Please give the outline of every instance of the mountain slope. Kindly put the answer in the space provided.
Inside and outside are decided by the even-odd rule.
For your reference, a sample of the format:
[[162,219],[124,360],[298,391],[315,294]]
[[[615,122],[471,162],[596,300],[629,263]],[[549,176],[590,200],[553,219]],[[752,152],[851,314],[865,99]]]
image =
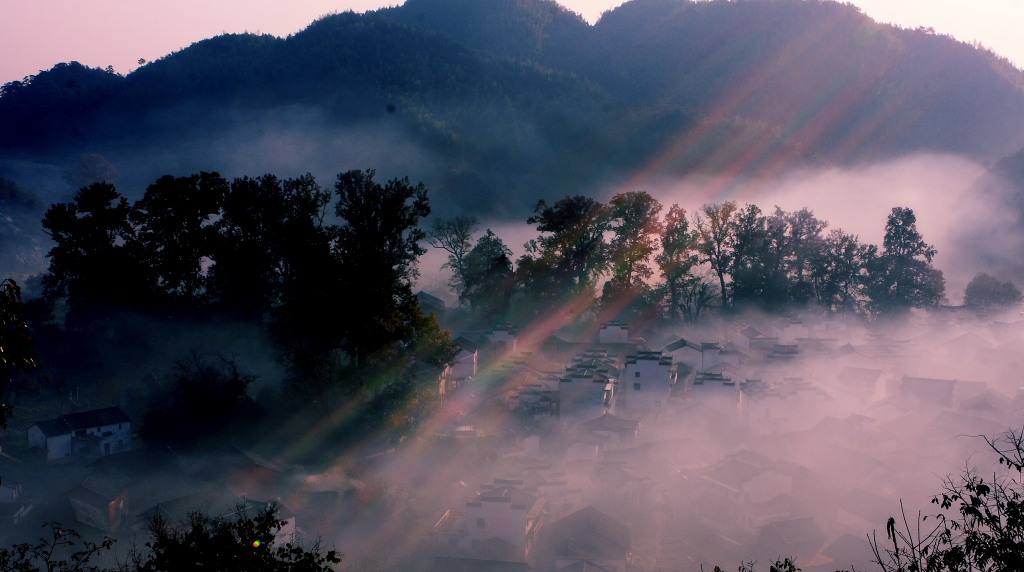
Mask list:
[[811,164],[843,164],[921,151],[953,152],[992,160],[1024,146],[1024,74],[992,54],[942,36],[877,24],[851,6],[830,2],[791,0],[708,2],[633,0],[608,13],[594,26],[549,0],[409,0],[402,6],[364,14],[346,13],[325,17],[287,39],[245,34],[221,36],[200,42],[124,76],[63,63],[25,83],[8,84],[0,97],[0,146],[7,156],[61,163],[84,152],[100,152],[112,158],[133,185],[141,187],[163,173],[215,168],[233,176],[274,169],[284,176],[370,167],[423,180],[436,191],[437,204],[474,212],[501,212],[519,218],[537,199],[615,186],[640,172],[676,175],[702,171],[755,175]]

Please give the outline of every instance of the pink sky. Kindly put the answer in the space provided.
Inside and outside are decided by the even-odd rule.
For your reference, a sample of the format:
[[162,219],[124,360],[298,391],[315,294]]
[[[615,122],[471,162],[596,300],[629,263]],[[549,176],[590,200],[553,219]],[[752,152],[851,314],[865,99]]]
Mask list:
[[[138,59],[154,60],[208,37],[227,32],[258,32],[284,36],[299,31],[321,15],[350,9],[358,12],[400,2],[384,0],[172,0],[0,0],[0,84],[48,69],[56,63],[75,60],[92,67],[113,66],[117,72],[125,74],[136,68]],[[896,23],[905,27],[931,26],[937,31],[969,42],[976,41],[1011,60],[1019,67],[1024,67],[1024,34],[1019,30],[1024,21],[1024,2],[1016,0],[853,0],[867,14],[880,21]],[[602,12],[620,4],[622,0],[563,0],[560,4],[579,13],[593,23]]]

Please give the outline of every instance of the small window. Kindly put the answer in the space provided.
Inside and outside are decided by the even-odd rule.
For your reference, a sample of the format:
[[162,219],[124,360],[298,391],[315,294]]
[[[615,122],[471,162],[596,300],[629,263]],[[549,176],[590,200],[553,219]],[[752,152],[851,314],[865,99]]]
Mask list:
[[634,390],[639,391],[641,390],[641,384],[639,383],[634,383]]
[[477,518],[476,520],[476,524],[477,528],[485,528],[485,518]]
[[636,371],[635,373],[635,377],[639,378],[641,374],[639,371]]

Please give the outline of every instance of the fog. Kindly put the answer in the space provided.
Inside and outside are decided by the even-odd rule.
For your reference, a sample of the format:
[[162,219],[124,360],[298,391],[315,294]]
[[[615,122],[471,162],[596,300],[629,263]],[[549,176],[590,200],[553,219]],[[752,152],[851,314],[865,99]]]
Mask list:
[[[252,435],[230,456],[204,458],[170,455],[133,486],[132,520],[117,536],[129,541],[143,536],[142,511],[213,485],[259,500],[278,498],[308,539],[319,537],[345,554],[342,570],[430,570],[434,557],[471,559],[459,569],[489,569],[486,560],[525,562],[540,570],[586,560],[614,570],[685,571],[737,566],[740,561],[794,557],[805,572],[871,567],[867,537],[903,506],[910,518],[936,510],[929,500],[967,464],[989,471],[992,459],[980,437],[1024,426],[1024,320],[1014,311],[983,319],[955,310],[916,313],[896,325],[806,311],[777,316],[746,314],[657,330],[604,331],[598,322],[575,328],[591,306],[586,299],[558,308],[541,308],[537,320],[515,324],[516,344],[503,333],[459,332],[478,344],[473,372],[446,380],[441,410],[414,436],[389,449],[374,440],[340,458],[301,464],[295,460],[315,457],[321,432],[282,446],[274,435]],[[985,166],[958,156],[919,155],[853,168],[802,169],[766,181],[708,176],[634,178],[626,186],[593,190],[604,201],[619,191],[646,190],[667,207],[676,202],[692,212],[705,203],[729,200],[791,211],[806,207],[834,227],[858,234],[862,242],[880,244],[887,216],[894,205],[914,208],[923,237],[939,251],[934,264],[945,272],[948,303],[959,304],[964,286],[979,270],[1018,277],[1021,237],[1018,212],[984,192]],[[434,157],[409,143],[401,128],[360,125],[334,135],[319,131],[317,112],[296,108],[222,137],[145,149],[146,161],[122,148],[104,155],[120,169],[119,190],[134,199],[158,176],[217,169],[227,177],[271,173],[288,178],[311,170],[326,187],[338,171],[375,167],[383,177],[444,178],[431,165]],[[271,402],[283,374],[266,359],[265,339],[234,345],[251,334],[228,329],[203,336],[205,349],[241,355],[246,372],[261,376],[253,395]],[[525,222],[531,211],[508,215],[497,207],[479,212],[480,230],[492,228],[517,255],[536,231]],[[674,364],[650,385],[662,393],[656,404],[630,399],[638,351],[660,352]],[[561,380],[602,370],[611,397],[606,402],[570,405]],[[421,259],[418,287],[454,303],[441,250],[432,250]],[[45,199],[59,201],[58,166],[7,163]],[[461,198],[432,187],[433,217],[453,218]],[[170,337],[146,362],[170,362],[195,340]],[[583,545],[578,519],[585,508],[588,526],[613,537],[603,550]],[[529,516],[481,513],[512,497],[528,504]],[[538,188],[534,197],[515,196],[514,205],[561,198],[559,189]],[[559,551],[566,534],[579,536],[578,552]],[[323,432],[349,412],[339,406],[336,417],[322,420]],[[502,194],[474,198],[478,204],[501,202]],[[492,518],[515,524],[488,530]],[[582,370],[572,361],[587,351]]]

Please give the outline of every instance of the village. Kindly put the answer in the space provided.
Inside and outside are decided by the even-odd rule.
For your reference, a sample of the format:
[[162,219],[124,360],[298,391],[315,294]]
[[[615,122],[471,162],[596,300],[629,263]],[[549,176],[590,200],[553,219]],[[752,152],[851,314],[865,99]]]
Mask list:
[[42,522],[59,521],[98,537],[107,534],[129,542],[144,539],[148,518],[181,519],[194,509],[224,516],[275,502],[287,524],[280,534],[322,539],[344,553],[344,570],[409,569],[444,571],[681,571],[792,557],[803,570],[866,569],[872,560],[869,536],[903,508],[910,516],[933,513],[928,501],[941,490],[942,477],[962,471],[965,462],[985,463],[983,436],[993,436],[1024,424],[1024,394],[1019,371],[1024,359],[1024,321],[1017,315],[982,321],[953,310],[916,314],[888,332],[861,322],[807,312],[784,317],[747,316],[646,339],[621,322],[602,323],[586,333],[498,326],[457,337],[460,353],[439,373],[425,373],[443,401],[442,409],[416,436],[396,448],[338,462],[333,470],[314,472],[264,457],[243,447],[201,458],[151,450],[133,442],[132,421],[118,405],[39,420],[28,431],[29,444],[47,457],[45,465],[30,465],[6,456],[0,463],[0,530],[7,542],[36,534]]

